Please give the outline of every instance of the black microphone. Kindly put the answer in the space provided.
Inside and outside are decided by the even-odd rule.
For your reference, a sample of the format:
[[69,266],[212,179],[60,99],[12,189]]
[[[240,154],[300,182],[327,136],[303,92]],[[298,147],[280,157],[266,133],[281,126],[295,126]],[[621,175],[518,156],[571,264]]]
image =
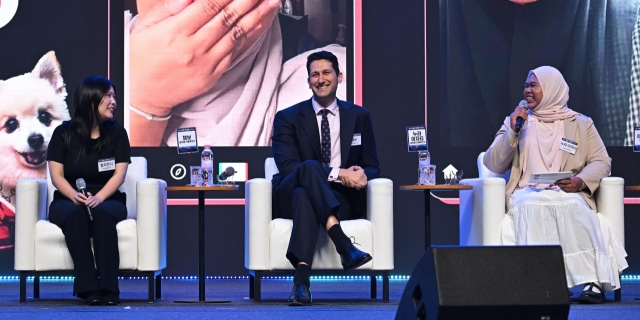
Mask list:
[[234,175],[236,171],[235,170],[234,168],[230,166],[231,167],[227,167],[224,172],[223,172],[218,176],[218,180],[221,181],[225,180],[230,177]]
[[[81,192],[86,198],[87,196],[86,187],[86,183],[84,179],[82,178],[78,178],[76,181],[76,186],[79,192]],[[92,215],[91,208],[88,206],[86,206],[87,211],[90,222],[94,220]]]
[[[515,131],[517,134],[521,130],[523,123],[523,118],[521,117],[517,117],[515,127]],[[523,109],[528,110],[528,104],[525,100],[521,100],[519,103],[519,106],[525,108]]]

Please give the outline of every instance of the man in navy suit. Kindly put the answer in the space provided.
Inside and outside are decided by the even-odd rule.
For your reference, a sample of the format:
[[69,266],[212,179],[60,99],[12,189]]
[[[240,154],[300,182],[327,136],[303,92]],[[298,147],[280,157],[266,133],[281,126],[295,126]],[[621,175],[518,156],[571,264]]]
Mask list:
[[312,99],[301,102],[277,113],[274,120],[274,129],[272,139],[272,150],[280,174],[273,176],[273,218],[293,219],[293,228],[286,256],[296,269],[293,288],[288,304],[294,306],[311,304],[310,283],[309,279],[319,228],[324,228],[335,245],[345,271],[358,268],[372,259],[371,255],[357,249],[341,229],[340,220],[360,219],[366,216],[366,192],[367,180],[379,177],[379,167],[372,124],[369,111],[357,105],[336,99],[337,85],[343,81],[336,56],[329,52],[322,51],[313,53],[307,58],[308,84],[313,93]]

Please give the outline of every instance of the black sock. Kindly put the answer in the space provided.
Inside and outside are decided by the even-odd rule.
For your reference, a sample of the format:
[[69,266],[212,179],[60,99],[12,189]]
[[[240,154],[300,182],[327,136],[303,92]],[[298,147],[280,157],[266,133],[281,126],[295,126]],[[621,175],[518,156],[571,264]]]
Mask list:
[[309,265],[305,264],[298,264],[296,268],[296,272],[294,276],[294,284],[299,282],[303,283],[308,287],[310,287],[310,276],[311,268]]
[[327,231],[329,236],[335,245],[336,249],[339,254],[343,254],[346,248],[351,244],[351,239],[346,236],[341,228],[340,224],[335,224]]

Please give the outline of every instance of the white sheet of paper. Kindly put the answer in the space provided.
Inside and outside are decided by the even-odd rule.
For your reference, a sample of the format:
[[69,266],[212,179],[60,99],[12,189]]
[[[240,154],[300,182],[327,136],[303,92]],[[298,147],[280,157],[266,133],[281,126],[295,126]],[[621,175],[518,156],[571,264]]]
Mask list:
[[528,183],[531,184],[554,184],[556,181],[570,178],[573,176],[573,172],[569,171],[564,172],[560,172],[542,173],[535,173],[531,174],[530,179]]

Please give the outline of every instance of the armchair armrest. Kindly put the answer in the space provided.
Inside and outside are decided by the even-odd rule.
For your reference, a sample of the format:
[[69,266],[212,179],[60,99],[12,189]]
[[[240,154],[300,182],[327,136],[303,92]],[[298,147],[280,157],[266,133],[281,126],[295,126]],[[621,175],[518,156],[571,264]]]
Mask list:
[[136,204],[138,236],[138,251],[139,255],[138,266],[138,270],[143,271],[155,271],[164,269],[166,266],[166,254],[167,220],[166,203],[167,199],[166,184],[164,180],[148,178],[137,181],[136,188]]
[[502,178],[494,178],[484,178],[464,179],[460,183],[472,186],[473,190],[460,190],[460,197],[459,215],[460,227],[460,246],[471,246],[478,245],[483,246],[500,244],[500,234],[501,226],[505,213],[505,193],[506,181]]
[[46,219],[47,207],[47,180],[39,178],[25,178],[18,181],[16,186],[15,229],[15,250],[14,269],[18,271],[28,271],[35,270],[35,231],[36,223],[40,220]]
[[625,241],[624,224],[624,179],[619,177],[606,177],[600,180],[600,185],[595,195],[598,212],[602,214],[611,224],[623,246]]
[[377,270],[390,270],[394,269],[394,256],[393,209],[393,184],[392,180],[383,178],[369,180],[367,190],[367,217],[371,222],[373,237],[373,252],[371,253],[374,258],[372,262],[372,269]]
[[245,183],[245,268],[249,270],[267,270],[270,268],[269,254],[269,246],[270,226],[272,218],[272,188],[271,181],[263,178],[256,178],[250,180]]

